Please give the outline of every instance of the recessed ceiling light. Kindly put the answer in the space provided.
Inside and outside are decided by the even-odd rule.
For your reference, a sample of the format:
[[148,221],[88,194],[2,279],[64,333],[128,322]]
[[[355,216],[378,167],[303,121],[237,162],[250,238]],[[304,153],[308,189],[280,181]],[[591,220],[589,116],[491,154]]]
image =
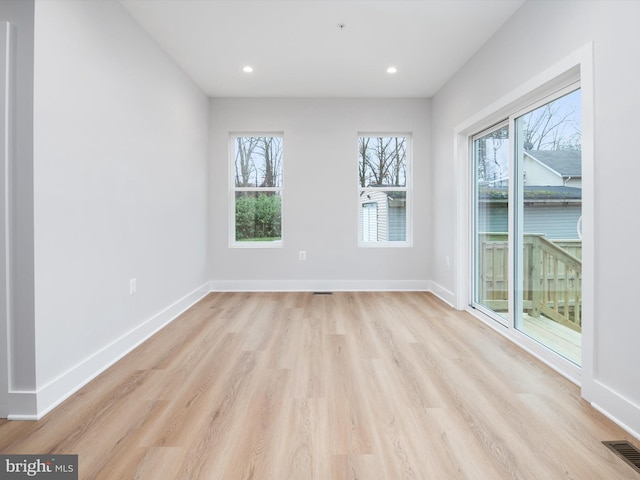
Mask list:
[[389,67],[388,67],[386,71],[390,74],[394,74],[397,73],[397,68],[393,66]]
[[250,73],[253,72],[253,68],[251,66],[247,65],[248,66],[244,66],[242,70],[246,73]]

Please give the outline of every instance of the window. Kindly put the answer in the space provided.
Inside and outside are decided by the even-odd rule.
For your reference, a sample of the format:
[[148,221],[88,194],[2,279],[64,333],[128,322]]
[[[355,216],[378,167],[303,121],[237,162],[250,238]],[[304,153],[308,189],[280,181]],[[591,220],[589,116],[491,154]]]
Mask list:
[[282,156],[283,150],[283,138],[282,134],[260,135],[243,135],[233,134],[231,138],[231,201],[232,208],[231,247],[275,247],[282,246],[282,198],[283,176]]
[[410,223],[410,139],[409,135],[394,136],[390,135],[359,135],[359,246],[409,246],[411,242]]

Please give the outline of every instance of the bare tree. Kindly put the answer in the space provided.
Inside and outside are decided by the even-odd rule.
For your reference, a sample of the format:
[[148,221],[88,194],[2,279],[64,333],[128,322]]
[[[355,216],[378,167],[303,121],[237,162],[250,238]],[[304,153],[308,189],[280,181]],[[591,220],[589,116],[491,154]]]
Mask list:
[[279,137],[236,137],[235,175],[236,187],[273,187],[280,186],[282,161],[282,139]]
[[555,101],[534,110],[523,117],[524,127],[524,144],[531,150],[581,150],[580,129],[578,115],[575,107],[563,110],[561,102]]
[[403,186],[405,181],[406,171],[406,138],[402,137],[360,137],[359,143],[360,157],[359,173],[361,187],[374,186]]
[[406,143],[405,138],[395,137],[394,136],[393,162],[393,185],[399,185],[404,184],[404,179],[406,179]]
[[264,160],[264,165],[260,167],[263,180],[259,186],[264,187],[274,187],[279,186],[282,160],[282,139],[279,137],[260,137],[258,143],[257,152],[261,155]]
[[368,151],[368,146],[371,139],[370,137],[359,137],[359,154],[360,158],[359,165],[359,181],[361,187],[366,187],[366,175],[368,162],[370,161],[370,155]]
[[235,182],[237,187],[247,187],[251,186],[251,178],[256,170],[255,164],[252,158],[253,153],[259,142],[259,138],[255,137],[236,137],[236,144],[235,169]]
[[[531,111],[523,116],[516,119],[516,124],[522,127],[522,137],[517,139],[526,150],[581,150],[581,131],[579,109],[575,101],[576,97],[570,98],[573,93],[555,100]],[[506,178],[508,167],[508,128],[505,126],[490,133],[475,141],[476,173],[478,180],[496,186]]]
[[499,153],[502,149],[508,139],[508,128],[504,127],[493,131],[476,141],[477,175],[478,179],[482,181],[495,181],[501,179],[505,173],[502,166]]

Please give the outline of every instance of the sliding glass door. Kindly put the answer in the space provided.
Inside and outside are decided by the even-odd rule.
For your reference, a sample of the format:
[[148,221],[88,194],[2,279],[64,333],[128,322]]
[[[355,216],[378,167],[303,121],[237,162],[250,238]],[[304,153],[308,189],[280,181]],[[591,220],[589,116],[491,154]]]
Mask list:
[[509,328],[515,329],[578,365],[581,360],[581,250],[582,187],[580,90],[574,85],[511,116],[503,122],[473,137],[474,170],[473,221],[473,305]]
[[475,245],[474,260],[474,290],[473,301],[476,306],[495,316],[496,320],[506,324],[508,319],[509,303],[508,219],[509,203],[508,187],[509,183],[509,130],[507,122],[502,123],[476,135],[473,139],[474,165],[474,241]]
[[516,252],[515,273],[517,281],[515,328],[575,363],[579,365],[581,360],[581,249],[582,187],[580,90],[574,90],[559,96],[551,101],[536,105],[514,118],[515,163],[518,181],[515,186],[515,228]]

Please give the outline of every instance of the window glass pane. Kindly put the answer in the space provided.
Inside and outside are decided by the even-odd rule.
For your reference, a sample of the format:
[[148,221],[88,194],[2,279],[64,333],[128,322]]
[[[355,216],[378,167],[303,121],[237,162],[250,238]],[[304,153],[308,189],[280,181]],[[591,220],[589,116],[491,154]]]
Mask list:
[[374,242],[378,240],[378,229],[377,222],[378,204],[374,202],[362,203],[362,215],[361,219],[362,225],[362,241],[367,242]]
[[263,137],[235,137],[235,187],[282,187],[282,148],[283,142],[281,137],[267,136]]
[[508,191],[509,169],[509,148],[508,127],[506,125],[474,139],[475,200],[474,211],[475,234],[474,289],[474,302],[492,311],[506,320],[508,312],[509,285],[508,278],[508,216],[509,204]]
[[281,217],[282,205],[280,191],[250,191],[236,191],[235,196],[235,239],[239,242],[265,242],[281,240]]
[[406,186],[407,164],[407,137],[359,137],[359,184],[360,188],[373,187]]
[[518,256],[517,315],[515,321],[516,328],[577,364],[581,363],[581,314],[582,242],[581,238],[582,186],[580,90],[575,90],[516,119],[516,158],[518,166],[516,239]]
[[406,202],[407,192],[403,191],[372,189],[363,189],[360,196],[361,202],[360,214],[361,230],[361,242],[380,242],[407,241],[407,206]]

